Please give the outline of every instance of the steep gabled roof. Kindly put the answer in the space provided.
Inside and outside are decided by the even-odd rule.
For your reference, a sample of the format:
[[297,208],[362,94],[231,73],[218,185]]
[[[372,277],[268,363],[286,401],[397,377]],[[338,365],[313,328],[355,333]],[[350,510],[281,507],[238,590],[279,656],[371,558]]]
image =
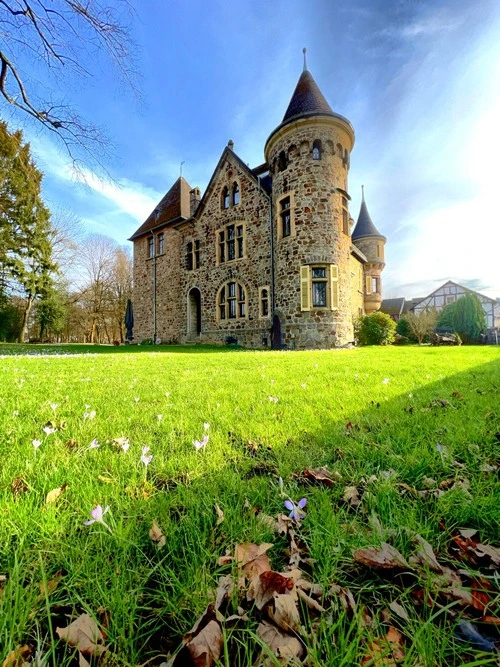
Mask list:
[[176,221],[189,218],[190,216],[190,192],[192,188],[186,180],[181,176],[175,182],[143,224],[139,227],[129,240],[133,240],[160,226]]
[[361,207],[355,229],[353,230],[352,239],[354,241],[359,238],[373,236],[384,238],[377,229],[372,221],[364,199],[364,191],[363,191]]
[[[194,214],[195,218],[205,205],[210,195],[216,181],[216,177],[223,165],[225,160],[234,160],[239,167],[255,182],[258,183],[259,179],[254,172],[254,170],[250,169],[236,153],[230,148],[226,146],[223,151],[200,202]],[[265,189],[262,183],[262,189]]]

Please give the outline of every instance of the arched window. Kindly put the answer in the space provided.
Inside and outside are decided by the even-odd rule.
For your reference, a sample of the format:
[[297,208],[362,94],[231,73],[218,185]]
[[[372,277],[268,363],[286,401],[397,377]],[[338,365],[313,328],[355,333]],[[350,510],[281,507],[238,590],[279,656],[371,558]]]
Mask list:
[[240,203],[240,194],[239,187],[237,182],[234,182],[232,189],[232,205],[236,205]]
[[313,144],[312,155],[313,160],[321,160],[322,151],[321,148],[321,141],[317,140],[315,140]]
[[230,204],[229,189],[226,185],[222,191],[222,205],[223,209],[228,209]]
[[235,281],[230,281],[221,287],[218,294],[217,307],[219,320],[241,319],[246,317],[247,308],[246,291],[243,285]]

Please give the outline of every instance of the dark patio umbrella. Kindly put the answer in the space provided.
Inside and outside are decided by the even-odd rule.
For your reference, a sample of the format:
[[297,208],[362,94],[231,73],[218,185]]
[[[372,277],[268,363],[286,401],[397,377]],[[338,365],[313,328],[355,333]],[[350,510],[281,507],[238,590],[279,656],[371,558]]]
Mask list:
[[133,340],[133,335],[132,331],[134,324],[133,309],[131,299],[128,299],[127,302],[125,317],[124,321],[126,328],[126,340],[129,341]]

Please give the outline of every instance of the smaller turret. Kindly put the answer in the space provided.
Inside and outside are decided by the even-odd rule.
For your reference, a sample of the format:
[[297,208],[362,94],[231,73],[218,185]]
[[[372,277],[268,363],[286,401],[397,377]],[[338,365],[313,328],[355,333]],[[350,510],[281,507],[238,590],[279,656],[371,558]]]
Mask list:
[[364,186],[362,186],[362,201],[360,211],[356,225],[352,235],[352,241],[367,258],[367,262],[364,267],[364,279],[365,285],[364,308],[366,313],[369,314],[379,309],[382,301],[382,292],[381,273],[385,265],[385,259],[384,254],[386,238],[380,234],[370,217],[366,204],[364,196]]

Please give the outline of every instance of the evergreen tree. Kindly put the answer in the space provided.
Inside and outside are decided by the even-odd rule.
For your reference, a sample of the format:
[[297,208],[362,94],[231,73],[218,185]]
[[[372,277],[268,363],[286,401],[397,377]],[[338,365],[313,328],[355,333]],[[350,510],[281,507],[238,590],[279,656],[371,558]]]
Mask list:
[[52,283],[52,274],[56,267],[52,259],[50,213],[43,203],[41,196],[42,174],[31,159],[29,144],[23,143],[22,131],[10,133],[5,122],[0,122],[0,274],[2,278],[2,290],[4,294],[9,290],[18,290],[26,300],[19,340],[23,342],[30,313],[35,299],[49,289]]

